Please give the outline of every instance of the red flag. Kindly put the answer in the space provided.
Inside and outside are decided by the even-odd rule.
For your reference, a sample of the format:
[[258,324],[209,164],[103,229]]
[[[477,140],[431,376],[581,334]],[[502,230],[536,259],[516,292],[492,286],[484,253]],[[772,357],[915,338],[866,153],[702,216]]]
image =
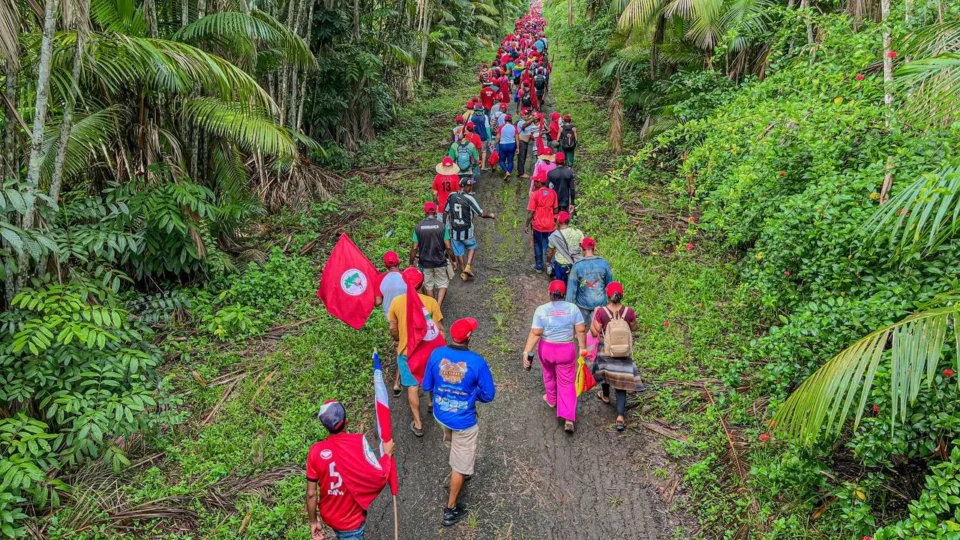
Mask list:
[[406,296],[407,336],[407,365],[418,382],[422,383],[424,373],[428,358],[433,350],[446,344],[445,339],[429,312],[424,306],[419,295],[412,285],[408,282],[408,291]]
[[[374,381],[377,431],[380,441],[380,449],[381,457],[383,454],[383,443],[393,439],[392,432],[392,423],[390,410],[388,393],[384,382],[381,364],[376,349],[373,354],[374,370]],[[392,494],[396,496],[398,492],[398,480],[396,466],[394,457],[394,465],[391,471],[389,482]]]
[[344,232],[338,241],[324,266],[317,295],[322,301],[330,314],[356,329],[362,328],[374,308],[375,298],[374,285],[376,281],[377,272],[374,266]]

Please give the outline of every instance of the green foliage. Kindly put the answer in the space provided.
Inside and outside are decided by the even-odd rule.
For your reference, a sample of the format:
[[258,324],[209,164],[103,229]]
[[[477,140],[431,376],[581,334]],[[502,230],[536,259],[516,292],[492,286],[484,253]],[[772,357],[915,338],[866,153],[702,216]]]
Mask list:
[[954,446],[949,460],[933,466],[930,474],[927,478],[925,488],[919,499],[911,502],[909,506],[909,517],[901,522],[880,529],[873,537],[878,540],[907,539],[911,540],[930,539],[946,539],[955,538],[960,532],[960,448]]

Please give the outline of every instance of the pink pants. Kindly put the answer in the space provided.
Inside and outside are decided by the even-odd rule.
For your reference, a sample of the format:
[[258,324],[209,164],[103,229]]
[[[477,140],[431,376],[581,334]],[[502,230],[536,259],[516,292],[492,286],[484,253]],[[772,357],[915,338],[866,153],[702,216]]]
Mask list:
[[546,394],[546,399],[549,404],[556,407],[558,417],[570,421],[575,421],[577,400],[575,384],[576,366],[576,347],[574,343],[552,343],[541,340],[538,345],[538,354],[542,366],[543,378]]

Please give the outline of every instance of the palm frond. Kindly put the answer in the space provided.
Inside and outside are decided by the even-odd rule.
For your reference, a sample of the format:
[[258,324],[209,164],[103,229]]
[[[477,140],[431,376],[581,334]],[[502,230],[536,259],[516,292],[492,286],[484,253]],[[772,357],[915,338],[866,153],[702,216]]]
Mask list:
[[147,34],[146,23],[142,9],[138,8],[134,0],[92,0],[89,10],[90,17],[95,24],[107,32],[143,37]]
[[296,145],[288,130],[279,125],[261,111],[232,103],[227,103],[211,98],[195,98],[183,100],[183,113],[188,120],[212,136],[225,138],[235,142],[248,151],[259,150],[268,155],[291,156],[296,155]]
[[658,17],[663,13],[665,7],[663,0],[632,0],[623,8],[618,20],[618,28],[621,30],[642,29],[647,27]]
[[[960,322],[960,306],[952,305],[933,309],[912,315],[894,324],[871,333],[858,341],[823,365],[798,388],[777,411],[774,417],[776,429],[795,438],[803,444],[812,444],[822,437],[839,434],[850,414],[855,398],[859,395],[853,429],[859,425],[879,364],[886,356],[887,343],[890,343],[891,381],[891,426],[896,424],[898,415],[901,422],[906,422],[908,407],[916,398],[923,383],[930,385],[933,381],[949,327],[952,323],[955,330]],[[960,339],[956,345],[960,360]]]
[[[90,158],[103,147],[118,136],[117,130],[123,125],[127,110],[121,105],[113,105],[85,116],[79,115],[74,117],[66,152],[64,164],[64,173],[66,178],[79,177],[87,170]],[[60,134],[60,124],[51,124],[46,131],[44,143],[44,159],[41,171],[42,177],[48,181],[53,172],[57,146]]]
[[870,237],[878,237],[889,232],[889,243],[902,255],[915,252],[930,253],[955,235],[960,215],[960,164],[945,167],[937,172],[922,175],[884,205],[880,206],[866,227],[866,234]]
[[19,11],[16,0],[0,0],[0,57],[10,63],[15,67],[19,65],[20,57],[20,48],[19,39],[22,29]]
[[239,12],[221,12],[208,15],[180,29],[174,36],[175,40],[191,43],[206,41],[219,43],[242,55],[252,54],[254,42],[262,43],[281,51],[290,62],[302,68],[313,68],[316,64],[316,60],[303,39],[268,14],[253,9],[250,14]]

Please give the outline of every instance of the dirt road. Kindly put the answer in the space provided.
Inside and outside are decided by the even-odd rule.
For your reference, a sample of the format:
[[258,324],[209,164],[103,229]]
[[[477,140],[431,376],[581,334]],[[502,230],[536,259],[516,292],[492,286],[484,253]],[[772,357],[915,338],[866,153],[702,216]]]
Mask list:
[[[441,527],[442,509],[448,497],[442,481],[450,471],[438,424],[427,414],[425,394],[420,404],[426,435],[418,440],[409,429],[411,415],[405,396],[391,400],[400,479],[399,509],[400,539],[530,539],[571,540],[668,538],[673,528],[667,509],[650,483],[651,457],[659,453],[660,443],[634,424],[623,435],[614,431],[615,410],[597,400],[593,392],[580,396],[576,434],[567,436],[552,410],[542,401],[543,387],[539,365],[528,372],[521,368],[521,353],[535,307],[547,301],[547,276],[532,271],[533,258],[529,235],[522,233],[529,180],[513,180],[506,186],[499,175],[486,174],[479,180],[477,197],[484,209],[498,212],[498,220],[482,220],[478,227],[479,246],[474,268],[478,279],[467,284],[456,278],[442,307],[446,325],[463,316],[475,317],[481,325],[470,346],[485,356],[493,372],[498,391],[493,403],[479,405],[481,437],[475,477],[466,487],[461,497],[471,511],[467,519],[452,528]],[[385,540],[394,538],[392,500],[387,490],[369,510],[367,539]]]

